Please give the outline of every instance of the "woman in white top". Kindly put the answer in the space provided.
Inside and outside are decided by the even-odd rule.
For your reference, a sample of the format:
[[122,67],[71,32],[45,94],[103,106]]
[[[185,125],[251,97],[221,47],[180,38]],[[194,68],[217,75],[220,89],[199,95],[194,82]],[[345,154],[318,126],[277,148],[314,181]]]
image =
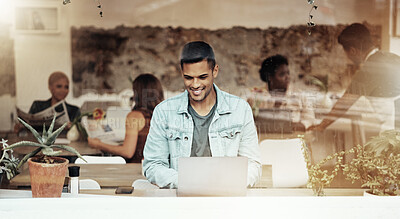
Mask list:
[[290,81],[290,75],[288,59],[281,55],[276,55],[268,57],[264,60],[259,71],[261,80],[267,83],[265,88],[254,88],[251,97],[248,98],[248,102],[252,107],[256,121],[268,120],[270,124],[270,120],[283,121],[289,122],[291,131],[305,131],[305,129],[312,124],[315,117],[312,105],[310,101],[307,101],[307,97],[304,95],[288,92],[288,89]]

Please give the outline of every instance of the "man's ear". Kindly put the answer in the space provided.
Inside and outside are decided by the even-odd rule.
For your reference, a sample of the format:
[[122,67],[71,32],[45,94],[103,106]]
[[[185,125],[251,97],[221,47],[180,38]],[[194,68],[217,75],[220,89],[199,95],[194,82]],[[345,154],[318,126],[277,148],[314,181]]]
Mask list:
[[216,78],[218,74],[219,70],[219,66],[217,65],[216,64],[213,70],[213,77]]
[[354,56],[358,56],[359,54],[359,50],[353,47],[351,47],[347,49],[347,52],[350,54],[348,55]]

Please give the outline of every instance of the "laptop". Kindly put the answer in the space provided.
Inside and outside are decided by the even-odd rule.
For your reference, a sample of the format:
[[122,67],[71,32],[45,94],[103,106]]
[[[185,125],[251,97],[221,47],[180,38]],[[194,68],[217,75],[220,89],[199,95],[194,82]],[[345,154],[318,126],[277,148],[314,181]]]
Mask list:
[[247,181],[248,161],[247,157],[183,157],[178,159],[178,183],[177,196],[246,196],[247,190]]

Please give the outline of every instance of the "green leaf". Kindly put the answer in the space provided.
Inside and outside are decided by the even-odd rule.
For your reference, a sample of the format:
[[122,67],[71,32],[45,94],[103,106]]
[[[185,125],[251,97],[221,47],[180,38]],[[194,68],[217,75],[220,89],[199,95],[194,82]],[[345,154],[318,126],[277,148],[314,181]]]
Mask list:
[[19,169],[29,158],[34,156],[39,152],[40,152],[42,148],[38,148],[36,149],[24,156],[24,157],[20,162],[17,167]]
[[83,137],[86,141],[88,137],[88,135],[85,128],[80,124],[82,123],[78,123],[77,125],[76,123],[79,133],[80,131],[80,135],[81,133]]
[[58,136],[66,126],[68,124],[66,123],[64,124],[54,132],[49,135],[51,136],[49,136],[44,144],[49,146],[49,145],[53,144]]
[[72,153],[76,155],[80,158],[86,162],[87,162],[75,148],[65,145],[52,145],[49,147],[54,147],[62,149]]
[[47,138],[47,134],[45,124],[43,124],[43,130],[42,137],[42,141],[45,141],[43,140]]
[[[322,81],[316,77],[311,75],[310,76],[306,76],[306,81],[307,79],[309,83],[316,86],[322,91],[326,92],[328,91],[328,87],[327,84],[326,84]],[[307,25],[311,26],[309,25],[313,26],[316,24],[309,24]]]
[[20,141],[22,142],[18,142],[8,146],[4,149],[9,150],[19,147],[24,146],[33,146],[42,148],[47,146],[46,145],[37,143],[36,142],[26,141]]
[[22,119],[18,118],[18,119],[24,126],[30,130],[36,139],[37,139],[39,143],[43,143],[43,142],[40,135],[39,134],[35,129],[24,121]]
[[54,126],[56,118],[56,113],[55,113],[52,121],[50,126],[48,130],[48,134],[51,135],[53,131]]
[[42,153],[47,156],[56,156],[61,155],[59,154],[63,151],[55,151],[50,147],[45,147],[47,148],[42,148]]

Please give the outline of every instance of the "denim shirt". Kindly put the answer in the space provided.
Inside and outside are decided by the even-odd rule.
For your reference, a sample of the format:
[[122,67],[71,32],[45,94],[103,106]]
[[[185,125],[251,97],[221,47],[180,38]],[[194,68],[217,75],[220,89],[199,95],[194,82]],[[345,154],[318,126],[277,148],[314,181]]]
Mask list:
[[[144,174],[150,182],[158,185],[159,187],[176,188],[178,184],[178,157],[190,157],[193,135],[194,124],[188,109],[189,100],[187,90],[184,93],[161,102],[154,110],[150,125],[150,129],[144,149],[144,157],[143,166]],[[247,182],[249,186],[253,186],[259,180],[261,173],[260,154],[256,129],[253,118],[252,111],[247,102],[240,98],[222,91],[214,84],[218,100],[215,114],[209,128],[209,139],[211,152],[213,157],[221,157],[225,156],[230,157],[243,156],[248,158],[248,177]]]

